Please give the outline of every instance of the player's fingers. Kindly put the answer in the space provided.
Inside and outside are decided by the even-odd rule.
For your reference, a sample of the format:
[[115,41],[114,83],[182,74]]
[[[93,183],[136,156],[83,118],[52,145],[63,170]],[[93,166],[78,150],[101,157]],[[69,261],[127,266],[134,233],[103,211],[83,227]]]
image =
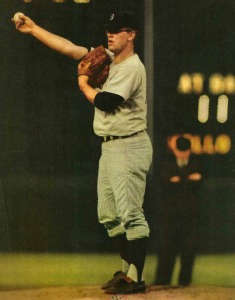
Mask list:
[[16,28],[16,29],[21,28],[19,27],[23,24],[21,23],[17,23],[15,24]]
[[20,17],[18,18],[22,20],[23,21],[27,21],[25,20],[30,19],[22,13],[19,13],[18,17]]
[[25,22],[26,19],[24,14],[20,12],[16,13],[15,13],[13,18],[12,19],[13,22],[17,23],[21,23],[21,24]]

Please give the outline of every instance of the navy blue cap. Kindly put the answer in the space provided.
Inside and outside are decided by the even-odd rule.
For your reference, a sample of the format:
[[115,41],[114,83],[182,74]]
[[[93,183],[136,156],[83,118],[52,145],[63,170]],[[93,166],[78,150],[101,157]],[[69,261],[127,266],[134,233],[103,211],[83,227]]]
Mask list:
[[128,28],[139,31],[139,21],[135,16],[135,15],[130,12],[124,11],[120,12],[115,12],[110,15],[108,22],[104,26],[106,30],[115,31],[125,28]]

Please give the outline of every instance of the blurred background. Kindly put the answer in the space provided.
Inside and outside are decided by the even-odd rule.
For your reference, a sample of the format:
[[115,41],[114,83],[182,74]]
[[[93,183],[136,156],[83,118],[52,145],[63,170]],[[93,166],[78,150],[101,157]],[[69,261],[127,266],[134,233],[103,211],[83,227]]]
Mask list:
[[167,139],[176,134],[189,134],[193,153],[202,162],[204,179],[200,194],[200,210],[198,251],[202,254],[223,254],[235,252],[235,206],[234,202],[235,186],[235,20],[235,0],[173,0],[139,1],[92,0],[88,3],[70,0],[65,1],[37,0],[1,0],[0,5],[0,94],[0,252],[5,253],[67,253],[112,251],[108,237],[102,226],[98,223],[96,209],[97,198],[96,191],[97,172],[101,141],[94,135],[92,127],[93,108],[82,96],[77,86],[77,62],[52,51],[30,36],[17,32],[11,20],[15,12],[20,11],[31,17],[39,25],[80,45],[106,45],[106,38],[101,24],[113,9],[125,9],[134,11],[139,18],[143,30],[135,49],[146,66],[148,78],[149,131],[154,147],[154,159],[147,186],[145,209],[152,233],[149,245],[149,253],[156,253],[160,228],[158,207],[159,197],[159,174],[163,161],[168,159]]

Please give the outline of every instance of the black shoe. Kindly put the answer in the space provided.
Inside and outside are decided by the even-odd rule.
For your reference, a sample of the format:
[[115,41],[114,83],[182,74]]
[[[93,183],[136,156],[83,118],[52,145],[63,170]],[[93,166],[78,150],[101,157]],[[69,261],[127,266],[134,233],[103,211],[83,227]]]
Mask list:
[[110,294],[132,294],[136,293],[145,292],[146,288],[145,282],[144,281],[138,282],[133,281],[133,280],[126,276],[122,278],[121,278],[116,286],[113,286],[105,290],[105,293]]
[[121,279],[127,275],[121,271],[117,271],[113,276],[113,278],[106,283],[101,286],[102,289],[106,289],[114,286],[118,284]]

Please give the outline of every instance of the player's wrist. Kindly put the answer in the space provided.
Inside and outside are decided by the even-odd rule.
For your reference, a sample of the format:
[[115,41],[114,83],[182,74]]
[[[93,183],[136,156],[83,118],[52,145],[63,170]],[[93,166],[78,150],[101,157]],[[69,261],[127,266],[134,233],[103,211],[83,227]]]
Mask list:
[[89,81],[89,77],[85,75],[79,75],[78,78],[78,82],[80,90],[83,92],[87,89],[88,86],[89,88],[88,79]]
[[27,32],[36,38],[39,38],[40,37],[40,33],[42,30],[42,28],[32,21],[32,22],[29,27],[29,32]]

